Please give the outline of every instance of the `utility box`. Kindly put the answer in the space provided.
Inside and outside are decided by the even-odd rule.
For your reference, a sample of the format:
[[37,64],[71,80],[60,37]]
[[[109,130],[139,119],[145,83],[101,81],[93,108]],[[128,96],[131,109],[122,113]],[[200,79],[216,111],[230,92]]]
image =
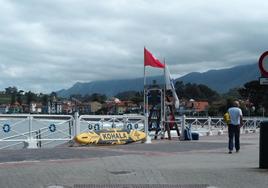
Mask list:
[[260,125],[260,132],[259,155],[259,168],[264,169],[268,169],[268,121],[262,121]]

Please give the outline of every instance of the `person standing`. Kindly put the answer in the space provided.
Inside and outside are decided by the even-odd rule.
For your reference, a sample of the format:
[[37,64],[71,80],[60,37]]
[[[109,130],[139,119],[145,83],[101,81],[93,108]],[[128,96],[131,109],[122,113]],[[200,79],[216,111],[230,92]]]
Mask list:
[[234,101],[233,104],[233,106],[228,109],[228,112],[230,116],[230,122],[228,125],[228,129],[229,145],[228,143],[229,154],[231,154],[233,150],[234,143],[233,142],[234,137],[235,139],[235,146],[236,152],[239,152],[240,148],[240,128],[242,127],[243,123],[243,119],[242,110],[238,107],[240,106],[238,101]]

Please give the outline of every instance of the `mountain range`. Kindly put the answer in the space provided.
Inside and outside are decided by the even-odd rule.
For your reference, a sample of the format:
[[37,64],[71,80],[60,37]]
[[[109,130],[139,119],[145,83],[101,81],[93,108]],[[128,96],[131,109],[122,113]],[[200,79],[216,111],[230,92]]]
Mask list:
[[[215,70],[211,70],[202,73],[198,72],[193,72],[185,75],[174,80],[177,81],[183,81],[186,85],[186,83],[190,83],[203,84],[216,91],[219,93],[227,93],[230,89],[243,86],[247,82],[258,79],[260,75],[258,68],[257,63],[254,64],[249,64],[245,65],[237,66],[231,68]],[[134,79],[108,80],[104,81],[95,81],[84,83],[78,82],[68,89],[64,89],[57,92],[58,96],[64,97],[68,97],[73,94],[79,94],[83,95],[97,93],[104,94],[108,96],[113,96],[121,92],[128,91],[143,91],[143,78],[136,78]],[[154,79],[158,83],[164,82],[163,81],[161,76],[156,76],[154,77],[147,78],[147,83],[152,83]]]

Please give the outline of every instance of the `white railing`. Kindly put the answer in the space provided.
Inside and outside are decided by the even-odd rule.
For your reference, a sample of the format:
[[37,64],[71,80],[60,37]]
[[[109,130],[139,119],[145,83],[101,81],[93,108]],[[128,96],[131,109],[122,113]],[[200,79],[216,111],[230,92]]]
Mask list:
[[85,132],[95,130],[114,128],[134,129],[139,130],[145,130],[145,117],[140,115],[81,115],[79,118],[79,129],[80,129],[77,133],[81,132]]
[[21,114],[17,114],[15,115],[0,115],[0,149],[11,148],[27,148],[48,147],[52,147],[73,139],[74,133],[73,117],[69,115],[43,115]]
[[[84,132],[101,129],[114,128],[135,129],[147,132],[148,128],[147,117],[139,115],[83,115],[79,116],[77,112],[74,116],[68,115],[42,115],[22,114],[10,115],[0,114],[0,149],[11,148],[33,148],[54,147],[58,145],[63,144],[73,139],[75,135]],[[227,132],[227,127],[222,117],[191,117],[181,116],[176,118],[175,122],[177,123],[181,133],[183,132],[186,126],[191,126],[192,132],[198,132],[202,135],[209,135],[222,134]],[[243,123],[244,125],[242,131],[246,133],[257,130],[261,121],[268,120],[268,118],[256,117],[245,117]],[[184,134],[180,134],[181,139],[183,139]]]
[[[203,133],[207,135],[216,134],[222,134],[227,131],[227,126],[222,117],[190,117],[182,116],[176,118],[176,121],[182,131],[184,130],[185,126],[191,127],[192,132],[198,132],[202,134]],[[255,132],[259,127],[261,122],[265,120],[268,120],[268,118],[260,117],[244,117],[243,120],[243,128],[241,129],[242,133],[244,133]]]

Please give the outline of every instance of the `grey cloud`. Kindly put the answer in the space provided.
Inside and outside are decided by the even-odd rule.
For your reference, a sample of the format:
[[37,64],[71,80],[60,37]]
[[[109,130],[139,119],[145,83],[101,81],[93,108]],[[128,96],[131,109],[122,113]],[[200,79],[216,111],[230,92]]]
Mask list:
[[267,11],[268,4],[265,0],[247,1],[238,0],[234,1],[229,0],[224,2],[211,0],[204,1],[198,0],[167,1],[155,0],[139,0],[135,1],[121,0],[104,0],[94,1],[74,0],[14,1],[0,0],[1,23],[0,34],[0,89],[13,85],[23,89],[34,90],[42,92],[48,92],[69,87],[77,81],[86,82],[97,80],[128,78],[139,77],[143,75],[143,47],[145,46],[158,58],[166,61],[170,68],[171,73],[178,76],[194,71],[203,71],[256,62],[260,54],[267,49],[266,46],[268,26],[266,24],[268,17]]

